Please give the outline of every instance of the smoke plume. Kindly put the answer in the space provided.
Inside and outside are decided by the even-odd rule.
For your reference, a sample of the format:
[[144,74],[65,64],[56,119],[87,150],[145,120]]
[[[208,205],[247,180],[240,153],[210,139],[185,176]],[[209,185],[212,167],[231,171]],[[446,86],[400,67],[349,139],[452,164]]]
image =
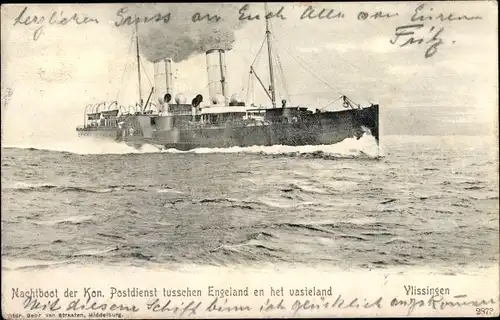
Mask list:
[[[130,16],[139,20],[138,31],[141,54],[146,57],[149,61],[153,61],[164,58],[171,58],[175,63],[184,60],[197,53],[203,53],[210,49],[217,48],[230,50],[235,40],[234,32],[243,24],[238,18],[241,4],[198,4],[138,4],[128,6],[126,14],[121,15],[125,17]],[[203,17],[208,13],[212,18],[211,22],[207,18],[198,22],[193,22],[192,18],[197,12],[199,17]],[[153,17],[159,17],[158,13],[163,17],[170,13],[168,23],[161,21],[157,22]],[[133,26],[129,28],[125,26],[120,27],[129,33]],[[221,17],[219,21],[215,21],[215,16]],[[145,19],[152,19],[147,23],[143,23]]]

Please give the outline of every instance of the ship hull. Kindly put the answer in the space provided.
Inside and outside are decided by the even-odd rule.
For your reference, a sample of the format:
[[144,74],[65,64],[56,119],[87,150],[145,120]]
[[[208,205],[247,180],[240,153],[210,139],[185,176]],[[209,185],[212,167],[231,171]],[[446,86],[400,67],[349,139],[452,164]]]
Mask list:
[[198,128],[163,130],[154,130],[150,132],[149,137],[139,135],[129,136],[122,135],[119,128],[108,128],[111,130],[100,130],[96,128],[78,133],[83,137],[95,137],[111,139],[124,142],[137,148],[146,144],[159,145],[166,148],[174,148],[180,150],[188,150],[196,148],[224,148],[236,146],[242,147],[258,145],[258,146],[283,145],[297,146],[304,145],[330,145],[352,137],[361,137],[363,133],[368,131],[379,141],[379,120],[378,104],[364,109],[352,109],[335,112],[325,112],[312,114],[294,123],[277,123],[261,125],[229,125],[221,127]]
[[77,133],[79,137],[84,138],[82,137],[87,137],[97,139],[111,140],[115,140],[119,138],[119,133],[120,133],[118,128],[110,128],[94,127],[90,127],[92,128],[78,129],[77,128]]

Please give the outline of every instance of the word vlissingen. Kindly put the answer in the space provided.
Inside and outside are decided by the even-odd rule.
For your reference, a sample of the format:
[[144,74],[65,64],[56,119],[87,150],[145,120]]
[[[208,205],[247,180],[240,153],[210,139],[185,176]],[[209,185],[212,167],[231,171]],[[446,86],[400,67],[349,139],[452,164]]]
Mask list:
[[428,286],[424,287],[420,287],[412,285],[404,285],[404,289],[407,295],[448,295],[450,294],[450,290],[449,288],[437,287],[432,287]]

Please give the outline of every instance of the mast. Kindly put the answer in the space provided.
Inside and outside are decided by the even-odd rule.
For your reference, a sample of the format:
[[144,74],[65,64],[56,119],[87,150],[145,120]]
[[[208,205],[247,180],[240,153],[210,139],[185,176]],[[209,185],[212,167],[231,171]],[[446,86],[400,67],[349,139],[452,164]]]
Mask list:
[[138,80],[139,98],[139,102],[141,110],[142,111],[142,98],[141,87],[142,89],[141,82],[141,74],[140,61],[139,48],[138,29],[138,23],[136,23],[135,26],[136,49],[137,64]]
[[266,34],[267,42],[269,66],[270,81],[270,85],[269,90],[271,93],[271,99],[273,108],[277,107],[276,106],[275,85],[274,80],[274,76],[272,60],[271,39],[271,33],[269,29],[268,12],[267,2],[266,4],[265,2],[266,26]]

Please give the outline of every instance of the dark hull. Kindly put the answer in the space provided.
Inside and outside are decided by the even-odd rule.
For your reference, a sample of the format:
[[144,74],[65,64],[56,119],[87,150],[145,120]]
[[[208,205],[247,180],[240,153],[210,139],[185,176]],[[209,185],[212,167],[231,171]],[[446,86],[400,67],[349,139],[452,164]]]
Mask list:
[[308,145],[326,145],[333,144],[354,136],[360,137],[367,128],[378,142],[379,136],[379,114],[378,105],[363,109],[353,109],[335,112],[326,112],[311,114],[294,123],[277,123],[262,125],[234,126],[188,129],[177,129],[166,131],[159,130],[152,133],[151,137],[147,138],[142,136],[130,136],[122,137],[118,128],[108,128],[112,130],[98,130],[101,128],[94,128],[78,133],[82,136],[88,136],[115,139],[137,147],[146,144],[153,144],[180,150],[187,150],[204,147],[211,148],[222,148],[236,146],[241,147],[259,145],[265,146],[274,145],[289,145],[293,146]]

